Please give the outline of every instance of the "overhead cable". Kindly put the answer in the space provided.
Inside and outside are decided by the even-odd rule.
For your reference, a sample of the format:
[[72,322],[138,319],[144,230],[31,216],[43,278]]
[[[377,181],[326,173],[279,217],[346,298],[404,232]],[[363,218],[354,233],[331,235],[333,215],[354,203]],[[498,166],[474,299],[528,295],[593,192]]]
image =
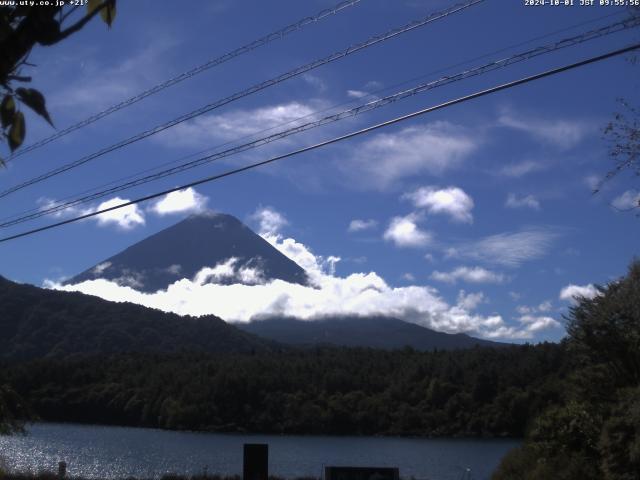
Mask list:
[[186,171],[205,164],[274,142],[283,138],[376,109],[412,96],[455,82],[480,75],[562,49],[576,45],[640,25],[640,18],[629,18],[597,29],[591,30],[575,36],[541,46],[452,75],[442,77],[355,107],[322,117],[231,148],[198,158],[194,160],[96,192],[65,202],[61,202],[19,217],[0,222],[0,227],[4,228],[52,214],[122,191]]
[[164,196],[168,194],[214,181],[251,170],[291,157],[314,150],[405,121],[434,111],[439,110],[508,89],[601,61],[639,49],[640,43],[636,44],[583,60],[486,89],[408,114],[368,127],[278,156],[194,181],[183,185],[144,196],[133,200],[34,229],[9,236],[0,238],[1,243],[31,235],[130,206]]
[[281,39],[290,34],[301,30],[305,27],[337,13],[360,2],[362,0],[347,0],[339,3],[331,8],[325,9],[312,16],[306,17],[298,21],[233,50],[193,68],[116,104],[83,120],[61,130],[52,135],[20,149],[11,155],[6,162],[32,151],[97,121],[113,113],[136,103],[163,90],[228,61],[265,45],[275,40]]
[[455,5],[449,8],[429,15],[421,19],[410,22],[400,27],[392,29],[382,34],[371,37],[363,42],[349,46],[348,48],[294,69],[278,76],[216,101],[162,124],[104,148],[98,151],[66,164],[0,192],[0,199],[15,192],[80,166],[106,154],[156,134],[237,100],[287,80],[382,42],[442,19],[485,1],[486,0],[470,0],[466,2]]

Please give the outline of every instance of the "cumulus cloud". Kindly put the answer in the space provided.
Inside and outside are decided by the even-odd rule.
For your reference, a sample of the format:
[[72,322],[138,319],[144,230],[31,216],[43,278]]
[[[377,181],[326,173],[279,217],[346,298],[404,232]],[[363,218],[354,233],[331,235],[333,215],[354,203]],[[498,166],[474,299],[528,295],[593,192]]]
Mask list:
[[375,135],[352,150],[352,155],[339,161],[338,167],[350,178],[358,181],[352,185],[363,188],[387,189],[406,177],[424,173],[437,174],[458,166],[478,147],[478,139],[463,127],[446,122],[435,122],[424,125],[409,127],[393,133],[383,133]]
[[572,148],[578,144],[592,131],[592,127],[583,121],[559,119],[542,119],[530,117],[518,116],[511,113],[504,113],[499,118],[498,122],[500,126],[517,130],[531,135],[540,140],[544,141],[564,150]]
[[[562,325],[556,320],[548,316],[524,315],[518,318],[519,322],[524,325],[524,332],[531,334],[532,337],[534,333],[551,328],[558,328]],[[526,336],[523,338],[531,338]]]
[[559,296],[560,299],[572,302],[577,303],[579,298],[583,297],[589,299],[591,299],[600,294],[597,289],[593,284],[581,285],[570,284],[561,289]]
[[[123,230],[130,230],[138,226],[145,225],[145,219],[143,211],[135,204],[134,204],[97,215],[94,218],[100,226],[109,226],[114,225]],[[118,197],[113,198],[101,203],[94,209],[88,211],[96,212],[110,208],[129,202],[129,200]]]
[[[144,212],[136,205],[128,205],[128,206],[117,209],[88,218],[87,221],[95,221],[100,226],[115,226],[122,230],[130,230],[138,226],[144,226],[146,222]],[[54,218],[66,218],[91,214],[103,210],[114,207],[121,204],[127,203],[131,200],[115,197],[97,205],[91,206],[87,208],[82,208],[78,206],[73,206],[51,213]],[[45,197],[41,197],[35,202],[39,205],[38,209],[42,211],[60,205],[61,202]]]
[[472,223],[473,217],[471,212],[474,207],[474,202],[472,198],[460,188],[451,186],[446,188],[441,189],[431,186],[426,186],[418,189],[413,192],[403,195],[403,198],[411,201],[416,208],[421,208],[432,214],[444,214],[450,216],[453,220],[464,223]]
[[613,200],[612,204],[616,209],[623,210],[628,210],[640,207],[640,193],[632,190],[628,190]]
[[472,293],[466,293],[465,290],[460,290],[458,294],[457,300],[457,304],[462,307],[470,311],[474,310],[481,304],[487,301],[485,297],[484,293],[480,292]]
[[150,208],[151,211],[161,216],[191,212],[199,212],[205,210],[209,198],[199,193],[193,187],[189,188],[169,193],[153,204]]
[[431,274],[431,278],[437,281],[453,284],[460,280],[470,283],[503,283],[505,280],[505,276],[501,274],[476,266],[477,267],[471,267],[461,266],[449,272],[445,272],[435,271]]
[[432,240],[432,235],[428,232],[421,230],[417,223],[417,216],[413,214],[405,216],[395,216],[391,221],[383,236],[384,239],[393,243],[399,247],[422,247],[428,245]]
[[540,202],[536,197],[532,195],[528,195],[519,197],[517,194],[509,193],[505,202],[505,206],[509,208],[529,208],[535,210],[540,210]]
[[379,224],[376,220],[370,219],[365,220],[363,219],[355,219],[350,222],[348,229],[348,231],[353,233],[373,229]]
[[517,267],[527,261],[541,257],[546,254],[558,234],[548,229],[530,229],[525,231],[502,233],[493,235],[474,241],[464,243],[448,249],[447,254],[452,257],[466,258],[492,264],[497,264],[509,267]]
[[246,264],[240,266],[239,259],[235,257],[231,257],[225,261],[218,264],[213,267],[206,267],[199,271],[195,276],[193,282],[198,285],[202,285],[213,282],[216,283],[237,283],[247,285],[261,284],[265,282],[263,272],[257,267],[253,267]]
[[272,207],[267,206],[265,207],[260,207],[249,217],[254,221],[258,223],[260,234],[274,235],[279,234],[282,228],[289,224],[285,216]]
[[545,313],[551,311],[553,307],[552,302],[548,300],[543,302],[536,306],[520,305],[516,307],[516,311],[521,315],[530,315],[536,313]]

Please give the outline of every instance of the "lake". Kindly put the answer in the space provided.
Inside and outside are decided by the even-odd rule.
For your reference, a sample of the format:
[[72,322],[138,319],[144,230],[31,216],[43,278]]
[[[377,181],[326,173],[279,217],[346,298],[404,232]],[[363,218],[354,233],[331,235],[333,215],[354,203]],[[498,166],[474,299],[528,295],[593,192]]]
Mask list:
[[221,434],[165,431],[152,429],[66,424],[39,423],[29,426],[27,436],[0,437],[0,461],[11,470],[26,471],[57,470],[58,461],[67,461],[69,475],[90,478],[152,478],[167,473],[193,474],[202,472],[206,469],[209,473],[242,474],[242,447],[244,443],[269,443],[269,474],[286,477],[309,476],[320,477],[324,466],[399,466],[401,477],[434,480],[460,480],[469,467],[473,479],[488,479],[506,452],[520,444],[518,440],[425,439],[388,437],[279,436],[271,435]]

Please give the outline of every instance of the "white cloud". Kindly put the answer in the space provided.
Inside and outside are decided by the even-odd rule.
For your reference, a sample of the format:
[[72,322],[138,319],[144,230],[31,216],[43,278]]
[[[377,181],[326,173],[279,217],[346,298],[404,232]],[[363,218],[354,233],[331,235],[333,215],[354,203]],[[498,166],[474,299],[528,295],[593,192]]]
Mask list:
[[437,281],[453,284],[460,280],[471,283],[503,283],[505,280],[505,276],[501,274],[479,267],[471,267],[461,266],[449,272],[445,272],[435,271],[431,274],[431,278]]
[[302,79],[311,86],[320,92],[326,91],[328,87],[325,81],[321,78],[315,75],[308,73],[302,74]]
[[311,106],[296,102],[292,102],[285,104],[281,104],[249,110],[243,109],[234,110],[227,113],[203,115],[181,124],[156,136],[157,140],[170,147],[190,147],[201,148],[210,147],[212,140],[232,140],[276,127],[282,124],[287,124],[287,128],[310,121],[315,109]]
[[166,270],[167,272],[174,275],[180,275],[180,274],[182,271],[182,266],[178,264],[173,264],[166,268]]
[[532,306],[520,305],[516,307],[517,313],[521,315],[530,315],[536,313],[545,313],[551,311],[553,307],[552,302],[548,300],[543,302],[536,306]]
[[[145,218],[143,210],[134,204],[107,212],[96,216],[90,217],[86,220],[92,220],[97,222],[99,226],[109,226],[113,225],[123,230],[130,230],[136,227],[145,225]],[[113,207],[130,201],[131,200],[115,197],[111,199],[101,203],[96,206],[92,206],[84,209],[77,206],[73,206],[51,213],[54,218],[65,218],[90,214],[95,212]],[[61,203],[57,201],[43,196],[36,201],[41,211],[54,207]]]
[[541,312],[548,312],[552,309],[552,305],[551,301],[547,300],[538,305],[537,309]]
[[150,210],[161,216],[189,212],[199,212],[205,209],[209,198],[200,194],[194,188],[190,188],[169,193],[151,206]]
[[537,171],[543,170],[546,167],[543,163],[530,160],[523,161],[506,165],[501,169],[500,169],[499,173],[504,176],[518,178]]
[[505,113],[500,116],[498,121],[501,126],[521,131],[564,150],[572,148],[582,141],[589,133],[593,128],[585,122],[575,120],[553,119],[542,119],[522,116],[518,117],[509,113]]
[[525,326],[525,332],[532,334],[550,328],[556,328],[561,327],[561,324],[556,320],[551,317],[547,316],[525,315],[519,317],[518,321]]
[[350,179],[350,185],[354,187],[384,189],[391,187],[404,178],[424,173],[439,174],[449,169],[459,166],[478,146],[477,136],[471,135],[463,127],[446,122],[435,122],[425,125],[409,127],[394,133],[384,133],[378,134],[354,148],[350,157],[341,159],[337,165]]
[[432,240],[432,235],[428,232],[421,230],[417,224],[417,217],[412,214],[405,216],[397,216],[393,218],[383,236],[384,239],[393,243],[399,247],[422,247],[428,245]]
[[536,210],[540,210],[540,202],[536,197],[532,195],[528,195],[520,197],[513,193],[509,193],[506,201],[505,206],[509,208],[530,208]]
[[[53,199],[46,197],[41,197],[36,200],[39,211],[43,211],[51,209],[65,203],[63,202],[59,202]],[[68,217],[74,216],[79,214],[80,210],[74,206],[70,206],[70,207],[52,212],[48,214],[55,218]]]
[[467,294],[464,290],[460,290],[458,294],[457,300],[457,304],[465,309],[470,311],[474,310],[481,304],[487,301],[483,292],[469,293]]
[[632,190],[628,190],[613,200],[612,204],[616,209],[623,210],[628,210],[640,207],[640,193]]
[[[139,226],[145,225],[145,220],[143,211],[139,208],[137,204],[133,204],[107,212],[98,215],[93,217],[100,226],[107,226],[114,225],[123,230],[129,230]],[[95,212],[113,207],[129,202],[131,200],[115,197],[111,199],[101,203],[94,209],[88,211],[87,213],[91,211]]]
[[418,189],[413,192],[403,195],[403,198],[408,199],[413,203],[416,208],[423,208],[428,212],[434,214],[446,214],[456,221],[466,223],[472,223],[473,217],[471,212],[474,207],[474,202],[472,198],[460,188],[453,186],[441,189],[431,186],[426,186]]
[[357,99],[362,98],[368,95],[368,92],[360,90],[347,90],[347,94],[350,98],[354,98]]
[[564,287],[560,292],[559,297],[560,299],[576,303],[580,297],[584,297],[588,299],[591,299],[600,294],[597,289],[593,284],[589,284],[580,286],[580,285],[571,284]]
[[258,222],[259,227],[258,232],[262,235],[266,234],[275,235],[279,234],[279,233],[284,226],[288,225],[288,222],[284,215],[279,212],[272,207],[267,206],[265,207],[260,207],[251,215],[251,219]]
[[416,280],[415,276],[411,273],[407,272],[402,275],[402,279],[410,282],[414,282]]
[[92,269],[92,273],[97,276],[102,275],[102,273],[108,269],[112,264],[112,262],[106,261],[108,262],[104,262],[97,265]]
[[358,232],[366,230],[374,229],[378,224],[377,220],[370,219],[366,220],[360,219],[355,219],[350,222],[348,229],[348,232]]
[[546,254],[558,233],[545,229],[530,229],[519,232],[511,233],[503,233],[489,236],[476,241],[465,243],[448,249],[447,254],[452,257],[466,258],[492,264],[498,264],[510,267],[517,267],[526,261],[541,257]]
[[199,285],[203,285],[211,282],[220,283],[234,282],[246,285],[261,284],[265,282],[263,272],[256,267],[252,267],[247,265],[239,265],[238,258],[232,257],[212,267],[204,268],[198,272],[194,278],[193,282]]

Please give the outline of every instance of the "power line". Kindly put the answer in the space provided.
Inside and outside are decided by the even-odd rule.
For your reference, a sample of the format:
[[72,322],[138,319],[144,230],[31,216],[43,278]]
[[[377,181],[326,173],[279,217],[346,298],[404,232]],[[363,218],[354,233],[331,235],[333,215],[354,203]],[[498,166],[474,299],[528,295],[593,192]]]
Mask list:
[[565,48],[631,28],[640,25],[640,18],[628,18],[603,27],[541,46],[492,62],[410,88],[379,99],[278,132],[225,150],[201,157],[192,161],[103,190],[43,209],[39,209],[27,214],[2,221],[0,227],[5,228],[50,214],[57,213],[66,209],[122,191],[189,170],[193,168],[273,142],[289,136],[370,111],[435,88],[483,74]]
[[438,110],[531,82],[621,55],[640,48],[640,42],[636,44],[583,60],[486,89],[408,114],[368,127],[278,156],[194,181],[187,184],[151,194],[131,201],[55,223],[6,237],[0,238],[0,243],[16,239],[96,216],[102,214],[157,198],[178,191],[193,187],[247,171],[307,152],[314,150],[410,119]]
[[470,0],[466,2],[455,5],[447,9],[429,15],[421,19],[410,22],[400,27],[389,30],[382,34],[373,36],[363,42],[350,46],[346,49],[299,67],[273,78],[214,102],[148,130],[74,161],[64,165],[0,192],[0,199],[10,194],[60,174],[84,164],[101,156],[141,140],[239,99],[280,83],[324,65],[345,57],[359,51],[413,30],[466,9],[477,4],[484,2],[486,0]]
[[[166,166],[176,164],[180,162],[234,143],[238,141],[254,137],[259,134],[267,132],[317,115],[347,105],[355,103],[354,99],[336,104],[331,106],[288,121],[241,136],[229,141],[160,164],[88,189],[77,193],[60,198],[54,208],[66,201],[91,192],[97,192],[105,188],[150,172],[157,171]],[[590,24],[615,16],[628,13],[623,10],[604,15],[531,38],[470,59],[465,60],[449,66],[432,71],[374,91],[365,96],[371,99],[377,99],[380,94],[428,77],[461,66],[508,51],[515,48]],[[43,211],[42,207],[37,207],[2,218],[0,222],[13,220],[35,212]],[[50,213],[48,208],[45,212]]]
[[337,13],[360,2],[362,0],[346,0],[330,8],[323,10],[312,16],[306,17],[298,21],[266,35],[243,46],[219,56],[148,89],[68,127],[48,137],[22,148],[10,156],[7,161],[11,160],[43,146],[79,129],[91,124],[117,111],[121,110],[165,89],[175,85],[194,76],[244,54],[250,52],[275,40],[283,38],[287,35],[301,30],[305,27]]

